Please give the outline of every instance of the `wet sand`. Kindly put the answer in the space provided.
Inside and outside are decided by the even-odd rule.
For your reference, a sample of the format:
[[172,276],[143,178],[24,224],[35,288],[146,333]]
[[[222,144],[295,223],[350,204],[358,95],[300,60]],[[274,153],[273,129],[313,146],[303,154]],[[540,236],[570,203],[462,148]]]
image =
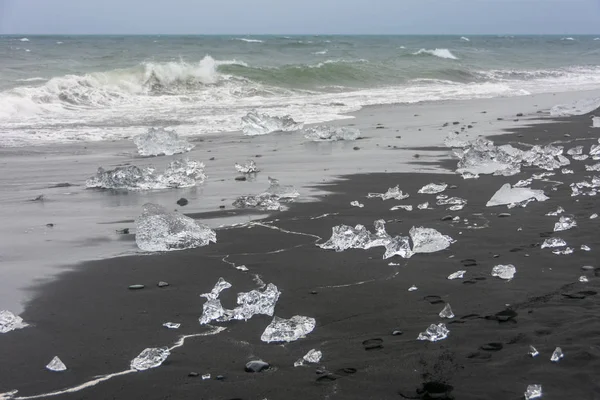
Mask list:
[[[86,263],[37,288],[21,316],[34,326],[0,336],[1,392],[18,389],[20,396],[38,395],[78,385],[96,376],[128,370],[130,360],[147,347],[172,346],[180,336],[211,331],[197,323],[205,300],[198,295],[209,291],[221,276],[234,286],[221,294],[224,307],[234,307],[236,293],[257,288],[255,273],[266,283],[274,283],[282,292],[274,314],[285,319],[297,314],[315,318],[318,326],[306,338],[284,345],[262,343],[259,337],[272,318],[258,315],[248,321],[217,324],[227,329],[217,335],[189,338],[157,369],[119,376],[77,392],[55,397],[67,399],[319,399],[323,398],[366,399],[437,398],[474,399],[520,399],[528,384],[543,384],[544,399],[600,399],[597,373],[600,369],[599,271],[597,261],[599,219],[589,220],[589,215],[600,210],[597,197],[571,197],[570,184],[591,175],[583,166],[597,162],[589,160],[569,165],[576,173],[548,178],[565,182],[554,191],[555,183],[536,180],[531,188],[543,189],[551,199],[522,208],[484,207],[501,185],[528,178],[539,168],[526,168],[514,177],[484,176],[476,180],[464,180],[458,175],[443,173],[375,173],[349,176],[317,188],[328,193],[315,202],[294,204],[289,211],[273,214],[257,225],[217,230],[218,243],[204,248],[144,256],[130,256]],[[431,254],[416,254],[411,258],[382,260],[383,248],[337,252],[320,249],[314,243],[329,239],[332,227],[341,224],[371,226],[375,219],[386,219],[390,235],[406,234],[413,225],[433,228],[457,240],[447,250]],[[492,138],[498,143],[544,144],[560,140],[565,147],[596,144],[600,131],[592,129],[589,115],[518,129],[513,133]],[[426,183],[442,181],[458,187],[445,193],[469,200],[462,211],[452,212],[435,205],[435,195],[416,194]],[[447,339],[434,343],[415,340],[431,323],[444,322],[438,315],[446,303],[450,304],[457,317],[445,321],[451,333]],[[544,215],[560,206],[576,217],[578,228],[553,234],[557,218]],[[556,255],[538,246],[549,236],[560,236],[576,251],[571,255]],[[402,201],[365,198],[368,192],[383,192],[397,184],[412,197]],[[292,363],[315,347],[324,353],[320,366],[294,367]],[[493,265],[514,263],[518,272],[510,282],[490,276]],[[272,364],[272,369],[255,375],[243,372],[246,361],[259,358]],[[455,167],[455,161],[413,159],[416,167]],[[55,374],[43,368],[57,354],[70,370]],[[445,395],[418,393],[425,383],[444,388]],[[565,357],[557,364],[549,360],[556,346],[562,347]],[[415,211],[389,211],[396,204],[413,204]],[[167,321],[182,323],[180,330],[170,330],[160,326]],[[447,275],[466,269],[465,279],[448,280]],[[374,338],[382,346],[366,351],[364,342]],[[191,371],[211,374],[210,380],[187,376]],[[529,344],[541,352],[535,359],[528,355]],[[419,210],[415,206],[428,200],[433,209]],[[442,220],[445,215],[460,216],[460,223]],[[131,284],[146,284],[144,290],[127,290]],[[349,206],[353,199],[365,204],[364,209]],[[158,281],[168,281],[169,287],[157,288]],[[589,278],[588,284],[577,281],[582,274]],[[247,273],[233,267],[245,264]],[[592,249],[588,252],[578,249],[585,244]],[[499,219],[498,214],[508,212],[511,216]],[[597,268],[584,272],[582,265]],[[398,150],[388,148],[390,158]],[[407,291],[414,284],[419,290]]]

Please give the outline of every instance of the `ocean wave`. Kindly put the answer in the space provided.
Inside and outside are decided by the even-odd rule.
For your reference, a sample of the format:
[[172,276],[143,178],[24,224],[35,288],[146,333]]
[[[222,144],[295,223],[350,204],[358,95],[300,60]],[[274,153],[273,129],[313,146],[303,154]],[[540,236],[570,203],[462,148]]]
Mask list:
[[264,43],[264,41],[263,40],[255,39],[240,38],[236,38],[232,40],[234,40],[241,41],[249,43]]
[[437,49],[437,48],[432,50],[428,49],[421,49],[418,51],[414,53],[411,54],[416,55],[429,55],[445,59],[449,59],[458,60],[458,58],[447,49],[441,48],[443,49]]
[[328,51],[326,48],[325,50],[314,52],[311,54],[316,55],[324,55],[328,53]]
[[31,41],[27,38],[25,37],[20,39],[19,40],[19,41],[23,42],[27,42]]
[[31,77],[33,78],[18,79],[15,81],[20,82],[32,82],[40,81],[44,81],[48,80],[46,78],[38,77]]
[[468,38],[463,36],[463,37],[460,38],[460,40],[468,42],[471,40]]
[[572,37],[564,37],[559,40],[563,41],[575,41],[576,39]]

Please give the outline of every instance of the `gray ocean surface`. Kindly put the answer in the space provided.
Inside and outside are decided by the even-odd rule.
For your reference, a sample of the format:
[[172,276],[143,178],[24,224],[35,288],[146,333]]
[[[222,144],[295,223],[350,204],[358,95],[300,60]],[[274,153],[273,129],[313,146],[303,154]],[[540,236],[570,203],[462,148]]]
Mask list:
[[254,108],[273,115],[290,115],[296,120],[311,123],[343,118],[345,113],[355,111],[366,105],[515,96],[537,93],[600,88],[600,38],[593,36],[259,36],[0,36],[0,146],[16,146],[73,141],[121,139],[144,132],[149,126],[170,126],[183,136],[238,130],[242,116]]

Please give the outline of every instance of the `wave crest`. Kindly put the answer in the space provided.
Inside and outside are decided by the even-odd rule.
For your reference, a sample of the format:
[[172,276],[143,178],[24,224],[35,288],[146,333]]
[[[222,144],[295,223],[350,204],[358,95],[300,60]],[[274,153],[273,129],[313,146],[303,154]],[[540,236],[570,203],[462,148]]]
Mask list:
[[435,48],[437,49],[430,50],[432,49],[421,49],[418,51],[414,53],[411,54],[416,55],[429,55],[445,59],[449,59],[458,60],[458,59],[450,50],[442,48],[440,49]]

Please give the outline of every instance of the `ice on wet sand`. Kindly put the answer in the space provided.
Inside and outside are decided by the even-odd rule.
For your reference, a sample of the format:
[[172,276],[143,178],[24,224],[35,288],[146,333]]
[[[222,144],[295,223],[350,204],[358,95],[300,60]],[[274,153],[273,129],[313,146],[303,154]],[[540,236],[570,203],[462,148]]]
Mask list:
[[307,354],[300,359],[295,362],[294,365],[296,367],[304,365],[305,363],[318,364],[320,361],[322,357],[322,352],[315,349],[311,349]]
[[450,304],[446,304],[442,311],[438,315],[442,318],[447,318],[449,319],[454,318],[455,315],[454,314],[451,308]]
[[246,164],[242,165],[237,163],[234,166],[236,170],[237,171],[243,174],[249,174],[256,173],[260,171],[253,160],[249,160]]
[[445,191],[448,185],[445,183],[435,184],[437,183],[431,183],[424,186],[420,189],[419,188],[418,193],[423,194],[437,194],[442,192]]
[[538,384],[533,384],[535,385],[528,385],[526,392],[524,394],[526,400],[531,400],[538,399],[542,397],[542,386]]
[[275,342],[292,342],[304,337],[315,329],[316,323],[315,319],[313,318],[301,316],[294,316],[289,319],[285,319],[275,316],[272,321],[267,327],[261,336],[261,340],[268,343]]
[[448,329],[444,323],[440,323],[438,324],[432,324],[428,327],[426,331],[420,333],[416,340],[430,341],[434,342],[442,340],[448,337],[450,331]]
[[278,180],[270,177],[269,178],[270,185],[265,192],[257,195],[240,196],[234,201],[233,206],[237,208],[252,208],[260,210],[277,211],[282,209],[283,207],[282,203],[290,202],[301,194],[292,186],[288,185],[281,185]]
[[151,203],[147,203],[142,208],[142,213],[136,222],[136,243],[141,250],[152,252],[161,251],[180,250],[205,246],[212,242],[216,244],[216,233],[207,226],[177,212],[169,213],[164,207]]
[[537,349],[534,346],[530,345],[529,348],[528,354],[532,357],[535,357],[540,354],[539,353]]
[[463,275],[467,272],[464,270],[460,270],[451,274],[446,278],[449,280],[461,279],[465,276]]
[[18,316],[7,310],[2,310],[0,313],[0,333],[6,333],[15,330],[24,328],[28,326],[28,324],[24,322],[22,318]]
[[568,244],[562,239],[557,237],[553,237],[551,238],[545,239],[541,246],[542,249],[546,248],[550,248],[566,246]]
[[58,356],[55,356],[50,362],[50,363],[46,365],[46,368],[51,371],[60,372],[67,370],[67,369],[66,365],[62,362]]
[[511,188],[511,184],[507,183],[502,186],[492,197],[485,206],[489,207],[503,205],[508,205],[520,203],[532,199],[539,201],[544,201],[548,199],[542,190],[537,190],[526,188]]
[[492,272],[492,276],[494,276],[505,280],[509,280],[513,279],[516,272],[516,267],[515,269],[514,265],[509,264],[507,265],[498,265],[493,267]]
[[564,215],[559,218],[559,221],[555,223],[554,230],[555,232],[559,231],[563,231],[571,229],[577,226],[577,224],[575,220],[573,215]]
[[409,197],[409,194],[405,194],[399,189],[399,185],[388,189],[386,193],[369,193],[367,197],[370,198],[374,198],[378,197],[384,200],[394,199],[399,200],[403,200]]
[[340,127],[323,125],[316,126],[304,129],[306,139],[313,141],[354,141],[360,137],[360,130],[352,127]]
[[141,352],[138,356],[131,361],[130,366],[132,370],[142,371],[158,367],[165,361],[170,354],[169,348],[165,347],[159,348],[147,348]]
[[166,155],[168,156],[187,152],[193,149],[195,146],[184,139],[180,138],[176,132],[162,128],[150,127],[147,133],[138,135],[133,138],[133,141],[137,147],[139,154],[143,156],[155,156]]
[[252,111],[242,118],[242,130],[244,135],[251,136],[263,135],[275,132],[289,132],[301,130],[304,124],[295,121],[288,115],[282,117],[272,116],[265,114],[261,114],[255,111]]
[[551,356],[551,361],[553,362],[557,362],[561,359],[564,358],[564,354],[561,348],[560,347],[556,347],[552,355]]
[[451,237],[442,234],[438,231],[432,228],[416,227],[412,227],[409,232],[413,245],[412,251],[415,253],[431,253],[443,250],[449,247],[454,241]]

